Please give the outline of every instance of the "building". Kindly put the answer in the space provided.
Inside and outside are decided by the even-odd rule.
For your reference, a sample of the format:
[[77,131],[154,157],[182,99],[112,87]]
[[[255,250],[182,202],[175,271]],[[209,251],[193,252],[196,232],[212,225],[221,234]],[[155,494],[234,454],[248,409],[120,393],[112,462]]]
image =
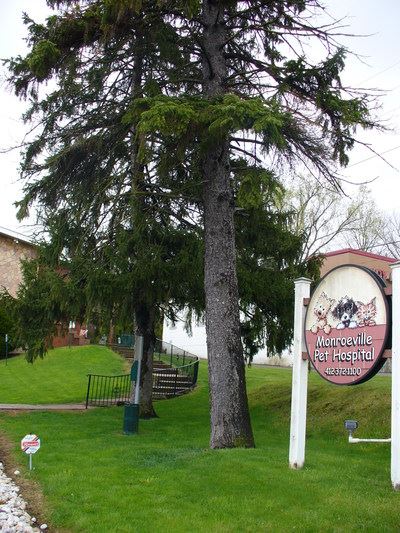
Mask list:
[[[163,341],[168,342],[183,349],[192,354],[196,355],[201,358],[206,359],[207,357],[206,332],[205,323],[192,324],[192,334],[188,334],[185,328],[185,321],[182,319],[173,324],[168,321],[164,321],[163,334]],[[258,352],[252,361],[257,364],[267,364],[267,353],[266,348]]]
[[[0,287],[6,289],[14,298],[22,281],[22,274],[21,261],[27,259],[34,259],[37,255],[37,249],[35,244],[27,237],[17,232],[1,227],[0,228]],[[84,345],[90,342],[87,338],[87,329],[77,321],[73,328],[66,328],[58,327],[58,333],[52,340],[52,346],[57,347],[71,345]]]
[[16,232],[0,227],[0,286],[8,291],[12,296],[16,296],[17,291],[22,279],[21,260],[28,259],[33,259],[36,255],[36,248],[29,238]]
[[[375,271],[385,282],[389,286],[391,286],[391,272],[390,265],[398,260],[397,259],[358,250],[348,248],[331,252],[325,254],[323,263],[321,267],[321,277],[337,266],[347,264],[363,266]],[[192,335],[188,334],[185,329],[185,325],[183,320],[182,320],[173,325],[165,321],[163,333],[163,340],[180,347],[202,358],[207,358],[206,334],[204,324],[192,325]],[[253,363],[287,366],[291,366],[293,360],[290,350],[285,351],[281,356],[277,356],[267,357],[267,349],[262,349],[255,357]]]
[[196,355],[201,358],[207,358],[206,333],[205,328],[205,324],[202,322],[196,324],[192,324],[192,331],[189,335],[185,328],[185,323],[183,318],[179,318],[177,322],[173,324],[167,320],[164,321],[163,334],[163,341],[168,342],[185,350],[192,354]]

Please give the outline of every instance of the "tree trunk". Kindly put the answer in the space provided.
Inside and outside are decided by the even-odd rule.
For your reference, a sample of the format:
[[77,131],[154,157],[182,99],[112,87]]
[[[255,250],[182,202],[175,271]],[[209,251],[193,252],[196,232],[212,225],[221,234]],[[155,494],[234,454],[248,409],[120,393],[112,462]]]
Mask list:
[[156,338],[154,333],[155,321],[155,314],[154,309],[142,303],[136,306],[136,334],[143,336],[143,354],[140,381],[141,390],[140,397],[140,418],[153,418],[157,416],[153,406],[152,398],[153,386],[153,357]]
[[114,342],[114,326],[113,321],[114,320],[110,319],[108,336],[107,339],[107,344],[113,344]]
[[[144,296],[138,298],[135,308],[136,334],[143,336],[143,354],[140,381],[141,390],[140,395],[140,418],[152,418],[157,416],[153,406],[152,398],[153,384],[153,356],[156,337],[154,332],[156,312],[154,306],[148,305]],[[136,124],[133,124],[131,128],[132,139],[131,152],[132,186],[132,223],[134,231],[138,232],[142,231],[142,225],[143,213],[145,212],[144,197],[140,194],[144,186],[144,164],[138,160],[139,143],[136,134]],[[139,27],[136,33],[136,37],[134,49],[134,65],[131,90],[133,99],[142,96],[143,58],[142,40],[143,36]]]
[[[248,407],[245,378],[245,369],[240,332],[240,325],[234,227],[234,199],[230,181],[229,140],[222,138],[219,143],[214,143],[208,149],[203,161],[202,167],[204,187],[205,269],[206,322],[211,413],[211,448],[243,447],[253,447],[254,443]],[[203,0],[203,21],[204,25],[203,46],[203,89],[205,96],[212,98],[223,94],[226,69],[224,50],[227,34],[224,24],[224,9],[219,2]]]

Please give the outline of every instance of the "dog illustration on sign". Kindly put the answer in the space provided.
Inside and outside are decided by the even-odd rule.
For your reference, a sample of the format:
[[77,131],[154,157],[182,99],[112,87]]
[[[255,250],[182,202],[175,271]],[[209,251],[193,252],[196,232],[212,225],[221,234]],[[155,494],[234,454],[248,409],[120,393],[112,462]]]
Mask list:
[[358,310],[358,306],[355,302],[352,297],[345,296],[340,299],[335,306],[331,311],[333,317],[339,321],[335,329],[356,328],[358,325],[355,316]]
[[328,335],[332,329],[327,318],[330,310],[332,306],[335,302],[335,300],[328,297],[325,292],[322,292],[319,297],[317,301],[313,310],[316,320],[311,328],[311,332],[315,334],[322,330]]

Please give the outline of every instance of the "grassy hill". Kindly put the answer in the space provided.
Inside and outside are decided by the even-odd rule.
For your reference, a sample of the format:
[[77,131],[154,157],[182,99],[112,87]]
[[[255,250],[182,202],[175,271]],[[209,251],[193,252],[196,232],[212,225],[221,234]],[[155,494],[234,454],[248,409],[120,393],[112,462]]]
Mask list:
[[208,449],[209,431],[207,368],[203,363],[200,368],[199,385],[193,393],[180,398],[155,403],[160,418],[141,422],[139,436],[122,435],[122,408],[96,409],[83,412],[0,414],[1,429],[13,443],[15,456],[21,464],[26,462],[18,448],[21,436],[32,430],[42,438],[42,448],[35,457],[35,469],[31,474],[24,469],[24,476],[39,481],[49,508],[47,519],[54,527],[73,532],[198,532],[319,531],[329,532],[368,531],[400,531],[399,494],[392,491],[390,481],[390,446],[386,444],[348,445],[343,423],[345,418],[357,418],[361,424],[357,436],[389,437],[390,415],[390,378],[380,376],[358,387],[338,387],[325,382],[313,373],[310,377],[306,459],[306,467],[299,472],[288,469],[288,454],[291,372],[285,369],[250,368],[247,372],[251,413],[257,448],[213,451]]
[[44,358],[36,360],[33,364],[27,362],[23,355],[10,358],[6,363],[5,359],[0,361],[0,403],[26,403],[30,404],[83,402],[85,398],[88,373],[109,374],[120,374],[124,372],[124,362],[121,357],[104,346],[94,346],[69,347],[50,350]]

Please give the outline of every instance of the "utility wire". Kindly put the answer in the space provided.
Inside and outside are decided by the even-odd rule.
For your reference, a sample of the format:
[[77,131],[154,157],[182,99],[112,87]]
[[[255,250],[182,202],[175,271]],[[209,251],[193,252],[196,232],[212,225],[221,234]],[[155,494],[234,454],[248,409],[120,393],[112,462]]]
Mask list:
[[349,164],[347,168],[353,167],[360,164],[370,160],[377,157],[383,156],[383,155],[398,149],[400,148],[400,145],[397,146],[383,152],[379,153],[378,153],[367,158],[350,165]]
[[399,60],[395,62],[395,63],[388,67],[378,72],[363,80],[361,83],[365,83],[370,80],[375,78],[384,73],[392,69],[398,65],[400,64],[400,60]]

